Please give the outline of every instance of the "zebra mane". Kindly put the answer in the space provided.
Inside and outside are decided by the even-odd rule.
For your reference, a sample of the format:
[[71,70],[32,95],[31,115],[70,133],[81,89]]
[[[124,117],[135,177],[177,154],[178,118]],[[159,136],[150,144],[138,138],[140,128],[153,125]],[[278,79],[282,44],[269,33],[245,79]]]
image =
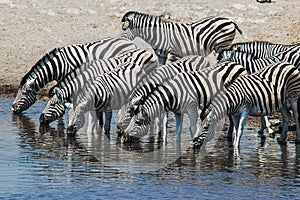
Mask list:
[[121,22],[125,22],[129,16],[132,16],[136,18],[146,18],[158,20],[162,22],[165,22],[165,20],[158,16],[150,15],[151,14],[142,13],[134,11],[128,11],[128,12],[124,14],[121,20]]
[[23,77],[20,83],[20,86],[23,86],[27,81],[27,80],[39,64],[45,60],[45,59],[49,59],[49,60],[53,57],[55,57],[58,53],[60,49],[61,48],[56,48],[54,49],[48,53],[47,53],[34,65],[32,67]]

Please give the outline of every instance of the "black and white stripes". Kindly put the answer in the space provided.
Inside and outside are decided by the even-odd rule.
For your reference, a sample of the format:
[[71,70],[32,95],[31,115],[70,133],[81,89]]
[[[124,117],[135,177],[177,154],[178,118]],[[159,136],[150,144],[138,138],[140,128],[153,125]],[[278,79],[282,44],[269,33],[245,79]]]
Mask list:
[[69,73],[60,81],[56,85],[50,89],[49,94],[50,99],[41,116],[40,117],[40,121],[42,124],[46,124],[50,123],[58,118],[63,116],[66,107],[66,103],[72,103],[71,99],[73,94],[84,86],[86,82],[94,79],[94,78],[112,70],[116,68],[121,64],[128,62],[135,63],[142,66],[147,67],[150,65],[153,67],[157,66],[156,57],[152,53],[142,49],[135,49],[114,57],[106,59],[102,59],[89,62],[83,64],[79,67]]
[[180,136],[182,124],[183,114],[187,113],[190,120],[190,127],[191,137],[195,135],[198,118],[198,109],[202,110],[206,108],[210,101],[211,97],[215,95],[224,85],[229,85],[237,78],[240,76],[248,75],[244,67],[235,63],[227,62],[211,67],[196,71],[182,72],[173,78],[171,78],[162,82],[152,89],[147,96],[140,96],[141,100],[137,101],[139,112],[134,114],[140,115],[138,117],[134,117],[125,131],[125,140],[129,140],[130,136],[139,137],[137,138],[144,136],[147,129],[142,126],[147,126],[149,122],[160,116],[164,112],[171,111],[175,113],[176,123],[176,137],[177,141],[180,141]]
[[59,81],[67,74],[84,63],[103,58],[108,58],[125,52],[136,48],[136,45],[132,42],[124,38],[109,38],[101,40],[95,42],[84,44],[78,44],[70,45],[60,48],[56,48],[49,53],[42,57],[24,76],[21,81],[19,86],[18,93],[13,103],[12,108],[13,113],[20,113],[27,109],[36,102],[36,95],[38,91],[50,82],[54,80]]
[[206,125],[197,133],[198,141],[198,145],[200,145],[208,139],[206,137],[211,138],[213,135],[212,128],[217,122],[219,120],[227,115],[232,115],[234,120],[235,128],[234,147],[238,147],[240,143],[240,140],[248,115],[267,115],[277,111],[281,111],[283,118],[283,129],[279,142],[286,143],[286,135],[288,128],[288,124],[290,117],[288,110],[289,106],[292,106],[297,129],[297,134],[296,141],[300,142],[300,137],[298,115],[297,104],[300,88],[300,75],[298,69],[294,66],[288,63],[275,63],[251,75],[239,78],[230,86],[219,92],[212,100],[212,102],[207,111]]
[[218,53],[229,48],[234,38],[237,31],[241,32],[237,25],[231,20],[221,17],[209,17],[193,23],[178,23],[166,21],[158,17],[138,12],[128,12],[123,17],[121,21],[123,22],[123,35],[129,39],[133,39],[136,37],[140,37],[150,44],[160,59],[160,64],[165,64],[166,60],[174,61],[176,59],[189,55],[200,55],[205,57],[210,54],[213,50]]

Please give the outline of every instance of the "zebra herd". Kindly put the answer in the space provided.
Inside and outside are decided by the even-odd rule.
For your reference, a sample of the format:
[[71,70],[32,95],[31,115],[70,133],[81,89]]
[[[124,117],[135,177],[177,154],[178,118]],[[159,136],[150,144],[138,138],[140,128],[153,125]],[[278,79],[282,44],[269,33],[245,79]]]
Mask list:
[[[181,141],[182,122],[184,114],[188,115],[190,122],[191,141],[200,146],[214,136],[213,128],[219,120],[227,116],[230,120],[230,128],[228,134],[228,138],[233,141],[234,147],[238,148],[243,131],[248,115],[261,116],[262,124],[260,133],[268,126],[269,134],[273,132],[266,116],[278,111],[282,114],[281,135],[278,139],[278,143],[285,144],[290,118],[289,108],[292,109],[296,125],[296,143],[300,143],[300,130],[298,118],[298,100],[300,89],[300,75],[298,70],[300,66],[300,45],[284,45],[261,41],[255,41],[240,43],[233,43],[237,32],[242,33],[236,23],[229,19],[222,17],[208,17],[192,23],[176,23],[148,14],[130,11],[122,17],[122,33],[120,37],[104,39],[90,43],[69,45],[61,48],[56,48],[41,58],[24,76],[21,81],[16,98],[12,105],[12,112],[16,114],[21,113],[35,103],[38,91],[52,81],[56,81],[56,85],[49,90],[49,100],[40,117],[40,124],[48,124],[60,118],[65,114],[66,108],[70,107],[67,133],[74,134],[85,124],[85,113],[89,112],[89,132],[101,132],[103,127],[106,135],[109,135],[112,116],[112,110],[120,110],[117,127],[118,137],[121,137],[123,142],[132,142],[154,131],[159,139],[163,135],[163,141],[167,142],[167,121],[169,112],[174,113],[176,122],[176,141]],[[152,47],[153,52],[138,48],[134,42],[135,37],[141,38]],[[208,63],[205,58],[213,52],[218,62],[214,64]]]

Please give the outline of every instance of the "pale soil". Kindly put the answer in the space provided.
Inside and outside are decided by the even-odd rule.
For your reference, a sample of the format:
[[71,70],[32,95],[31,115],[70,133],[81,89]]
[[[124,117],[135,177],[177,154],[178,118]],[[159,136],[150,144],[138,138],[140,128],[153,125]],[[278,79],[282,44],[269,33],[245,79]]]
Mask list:
[[[61,47],[69,44],[78,43],[84,43],[108,37],[113,37],[120,34],[121,26],[120,19],[125,12],[132,10],[149,13],[156,15],[162,15],[173,20],[181,22],[191,22],[209,16],[220,16],[227,17],[234,20],[243,31],[245,37],[250,40],[263,40],[278,43],[282,43],[291,44],[300,42],[300,29],[299,0],[276,0],[271,3],[258,3],[254,0],[193,0],[181,1],[177,0],[171,1],[128,0],[124,1],[118,0],[99,1],[91,0],[82,1],[76,0],[49,1],[31,0],[20,1],[16,0],[0,0],[0,93],[0,97],[15,97],[18,85],[23,75],[46,53],[56,47]],[[40,97],[46,96],[46,89],[40,93]],[[238,36],[236,41],[244,41],[242,37]]]

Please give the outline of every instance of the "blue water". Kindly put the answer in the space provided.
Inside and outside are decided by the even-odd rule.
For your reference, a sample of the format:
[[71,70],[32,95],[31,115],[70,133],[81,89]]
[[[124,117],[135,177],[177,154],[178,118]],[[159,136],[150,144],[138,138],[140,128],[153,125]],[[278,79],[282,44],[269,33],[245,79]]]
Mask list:
[[[154,160],[163,164],[159,166],[151,161],[147,162],[138,162],[136,157],[126,157],[125,154],[131,155],[138,150],[134,148],[125,148],[118,145],[113,137],[109,141],[104,135],[93,138],[87,138],[83,128],[75,137],[67,137],[64,131],[65,124],[56,122],[47,127],[40,127],[38,120],[40,113],[46,102],[38,102],[22,115],[13,115],[10,110],[13,99],[0,99],[0,198],[9,199],[139,199],[181,199],[185,198],[198,199],[296,199],[300,199],[300,147],[290,142],[285,146],[279,146],[274,139],[267,138],[263,147],[254,128],[248,127],[242,138],[241,144],[240,155],[236,156],[230,148],[224,138],[220,138],[215,148],[204,157],[200,157],[189,148],[183,147],[181,157],[172,162],[166,158],[170,155],[175,154],[176,150],[172,145],[168,147],[160,144],[151,144],[146,142],[138,148],[145,151],[149,148],[166,150],[169,154],[159,154]],[[162,162],[166,159],[168,163]]]

